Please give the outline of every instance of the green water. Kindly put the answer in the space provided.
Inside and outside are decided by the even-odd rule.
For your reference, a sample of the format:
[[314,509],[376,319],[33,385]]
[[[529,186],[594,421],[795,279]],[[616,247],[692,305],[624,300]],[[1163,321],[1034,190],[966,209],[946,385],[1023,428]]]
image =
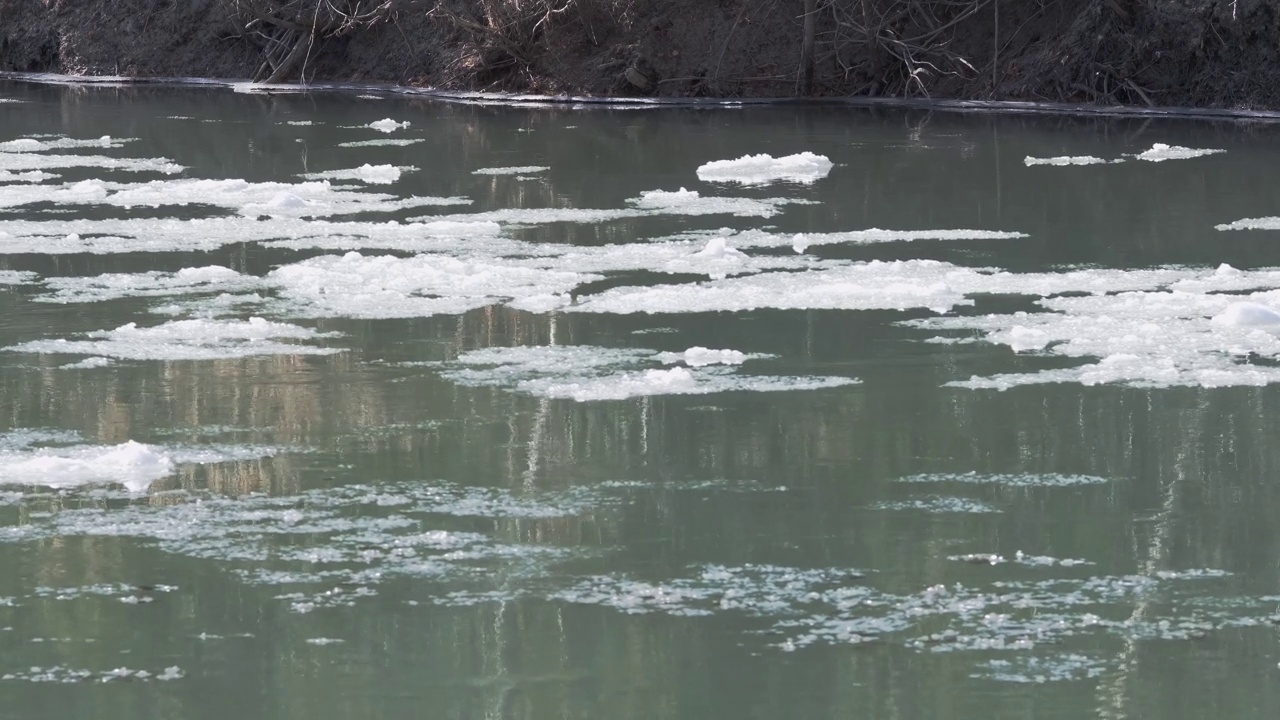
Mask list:
[[[355,718],[359,717],[670,718],[1260,718],[1280,715],[1276,621],[1280,616],[1280,428],[1276,387],[1035,383],[1000,392],[945,385],[956,379],[1070,366],[1078,361],[985,343],[939,344],[901,321],[937,316],[930,308],[624,314],[518,310],[499,302],[464,311],[384,320],[289,310],[242,311],[329,334],[305,342],[332,355],[278,353],[204,360],[118,357],[101,367],[63,368],[91,353],[0,352],[0,513],[0,718]],[[221,90],[54,87],[0,82],[0,142],[33,135],[133,138],[121,148],[48,151],[171,160],[187,168],[177,176],[56,167],[49,188],[86,180],[138,183],[196,177],[296,184],[301,173],[384,164],[414,167],[393,184],[351,188],[405,196],[468,197],[471,206],[410,208],[327,219],[383,221],[510,208],[621,208],[645,190],[689,188],[708,196],[804,200],[771,217],[655,215],[582,223],[503,224],[502,237],[546,245],[605,246],[723,228],[791,233],[962,228],[1026,233],[1024,238],[821,245],[809,253],[821,261],[930,260],[1017,272],[1280,266],[1280,244],[1266,232],[1222,233],[1213,225],[1274,213],[1278,142],[1272,126],[803,108],[592,110],[468,106],[338,95],[249,96]],[[770,355],[744,364],[743,375],[860,380],[820,389],[663,394],[575,402],[501,380],[459,381],[456,362],[468,350],[550,344],[681,352],[696,345]],[[204,251],[166,251],[162,235],[151,253],[1,253],[0,269],[35,273],[0,289],[0,344],[7,346],[174,319],[151,311],[180,294],[48,304],[52,279],[221,265],[251,277],[336,251],[232,242]],[[134,493],[108,478],[54,489],[62,464],[42,481],[21,431],[75,432],[33,445],[84,450],[91,471],[105,449],[135,440],[175,459],[171,470]],[[816,183],[737,188],[699,182],[694,168],[713,160],[804,151],[827,155],[836,166]],[[202,205],[129,208],[60,201],[3,205],[14,184],[0,184],[0,253],[24,221],[224,217],[236,212]],[[1078,167],[1026,167],[1024,156],[1137,154],[1157,142],[1227,151],[1191,160]],[[704,282],[706,278],[631,269],[575,291],[579,300],[612,287]],[[952,315],[1035,310],[1027,297],[981,295]],[[527,179],[471,171],[503,166],[548,166]],[[390,136],[357,127],[387,117],[412,123]],[[339,143],[382,138],[418,139],[413,145],[342,148]],[[789,246],[757,254],[791,257]]]

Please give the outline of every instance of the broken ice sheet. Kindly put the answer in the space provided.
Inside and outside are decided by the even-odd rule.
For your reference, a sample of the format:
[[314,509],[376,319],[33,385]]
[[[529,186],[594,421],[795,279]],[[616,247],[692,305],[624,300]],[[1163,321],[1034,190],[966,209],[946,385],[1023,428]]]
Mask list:
[[[1036,302],[1044,311],[906,320],[903,324],[927,330],[969,331],[987,342],[1004,345],[1019,353],[1032,353],[1079,359],[1079,366],[953,381],[955,387],[1004,389],[1029,384],[1063,382],[1087,384],[1119,383],[1142,387],[1263,385],[1280,381],[1280,333],[1280,290],[1274,289],[1280,276],[1275,269],[1244,271],[1225,265],[1210,269],[1077,271],[1094,273],[1088,287],[1077,285],[1090,295],[1068,297],[1069,283],[1032,283],[1025,286],[1046,297]],[[1014,274],[1009,274],[1011,288],[1026,284]]]
[[85,277],[57,277],[48,279],[44,285],[55,292],[34,297],[34,301],[59,304],[96,302],[129,297],[153,297],[205,292],[246,292],[266,288],[265,283],[260,278],[242,274],[222,266],[189,267],[175,272],[114,273]]
[[552,270],[571,268],[579,272],[597,273],[631,271],[645,271],[668,274],[690,274],[705,275],[713,279],[777,270],[806,269],[838,265],[840,261],[822,261],[814,259],[771,255],[749,255],[734,247],[730,239],[718,235],[706,239],[617,244],[590,247],[572,246],[540,246],[535,257],[511,260],[515,264]]
[[[619,400],[649,395],[702,394],[737,391],[760,392],[830,388],[859,383],[857,379],[837,376],[817,377],[757,376],[737,374],[737,364],[751,357],[736,351],[695,347],[681,353],[664,353],[641,349],[615,349],[586,346],[544,346],[531,347],[490,348],[463,353],[456,360],[442,364],[441,376],[460,385],[508,387],[517,391],[542,397],[571,399],[575,401]],[[654,367],[683,362],[686,366]]]
[[[465,260],[436,255],[421,255],[405,258],[393,256],[365,256],[355,251],[341,256],[322,256],[281,267],[268,274],[267,279],[278,291],[282,311],[297,317],[335,317],[380,318],[423,317],[439,314],[456,314],[504,301],[508,302],[562,296],[585,281],[600,280],[602,276],[566,271],[538,270],[498,259],[486,260]],[[563,300],[552,300],[557,306]]]
[[280,216],[260,217],[224,217],[184,220],[168,218],[142,218],[91,220],[0,220],[0,245],[7,254],[30,253],[44,254],[162,252],[178,252],[212,250],[229,244],[255,242],[296,249],[317,248],[352,249],[366,247],[420,251],[461,252],[480,243],[502,243],[494,251],[519,251],[531,244],[512,245],[516,241],[495,238],[502,230],[495,222],[429,221],[422,223],[376,222],[340,222]]

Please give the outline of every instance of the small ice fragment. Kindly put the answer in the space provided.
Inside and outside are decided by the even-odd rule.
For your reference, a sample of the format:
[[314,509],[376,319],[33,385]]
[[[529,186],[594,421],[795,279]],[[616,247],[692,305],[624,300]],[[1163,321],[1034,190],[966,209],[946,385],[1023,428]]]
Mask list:
[[1040,165],[1053,166],[1069,166],[1074,165],[1079,166],[1101,164],[1107,164],[1120,161],[1110,161],[1100,158],[1092,156],[1059,156],[1044,158],[1039,158],[1028,156],[1024,160],[1025,166],[1036,166]]
[[747,258],[746,254],[728,245],[725,237],[714,237],[709,240],[705,247],[694,255],[695,257],[711,259],[738,258]]
[[1227,152],[1223,149],[1201,149],[1167,145],[1163,143],[1156,143],[1149,149],[1134,156],[1139,159],[1154,162],[1161,162],[1166,160],[1187,159]]
[[366,127],[385,133],[390,133],[398,129],[409,127],[410,121],[401,122],[397,122],[389,118],[369,123]]
[[547,171],[551,167],[543,166],[514,166],[510,167],[500,167],[482,168],[472,171],[472,174],[479,175],[524,175]]

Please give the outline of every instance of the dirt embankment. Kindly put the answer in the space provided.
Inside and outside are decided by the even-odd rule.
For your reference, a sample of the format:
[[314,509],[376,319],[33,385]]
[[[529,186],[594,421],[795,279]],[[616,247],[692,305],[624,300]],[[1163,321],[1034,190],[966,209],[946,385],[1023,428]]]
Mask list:
[[734,97],[892,95],[1264,109],[1280,109],[1280,2],[1274,0],[609,0],[0,0],[0,70],[44,71],[70,74],[247,78],[271,82],[326,80],[378,81],[443,88],[585,94]]

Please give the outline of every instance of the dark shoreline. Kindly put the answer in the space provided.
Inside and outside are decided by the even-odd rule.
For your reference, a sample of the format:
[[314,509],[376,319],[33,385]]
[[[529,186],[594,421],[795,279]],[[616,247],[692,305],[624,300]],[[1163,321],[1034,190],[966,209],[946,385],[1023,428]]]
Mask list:
[[251,94],[374,93],[391,98],[414,98],[466,104],[527,105],[580,108],[733,108],[747,106],[797,106],[901,109],[963,113],[1045,115],[1150,119],[1155,118],[1205,121],[1280,122],[1280,111],[1181,107],[1160,107],[996,100],[970,100],[938,98],[858,97],[762,97],[740,98],[592,96],[443,90],[382,83],[352,82],[316,82],[303,84],[263,84],[233,79],[160,77],[82,76],[0,71],[0,80],[47,85],[62,85],[92,87],[135,87],[214,88]]

